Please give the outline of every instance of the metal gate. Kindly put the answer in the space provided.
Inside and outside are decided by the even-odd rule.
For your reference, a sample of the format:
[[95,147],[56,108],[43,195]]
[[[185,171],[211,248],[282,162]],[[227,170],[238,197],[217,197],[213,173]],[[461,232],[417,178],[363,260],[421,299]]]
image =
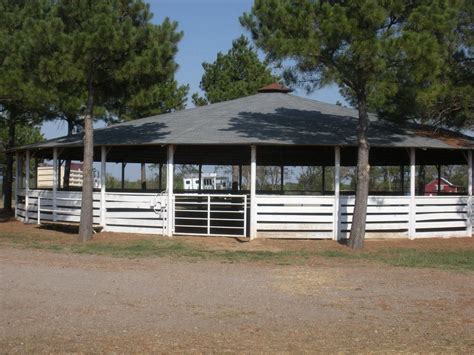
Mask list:
[[174,194],[174,201],[173,211],[174,221],[174,234],[191,235],[222,236],[246,236],[247,224],[247,195],[215,194]]

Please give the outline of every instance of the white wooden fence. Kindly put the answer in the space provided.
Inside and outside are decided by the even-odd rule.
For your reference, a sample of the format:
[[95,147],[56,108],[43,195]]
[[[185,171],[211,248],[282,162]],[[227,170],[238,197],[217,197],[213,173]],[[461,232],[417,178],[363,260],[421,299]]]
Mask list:
[[[257,195],[257,237],[282,238],[318,238],[327,239],[335,237],[334,228],[338,229],[337,238],[347,238],[350,232],[355,200],[354,196],[340,196],[339,216],[335,216],[335,208],[336,198],[332,196],[301,196]],[[417,196],[415,200],[414,212],[415,234],[410,237],[460,236],[465,236],[469,234],[468,206],[468,196]],[[409,237],[411,200],[410,196],[369,196],[368,203],[366,225],[366,237],[370,238]]]
[[[27,211],[25,190],[20,190],[18,195],[23,201],[19,202],[17,208],[19,218],[25,221],[37,221],[38,217],[42,220],[64,222],[80,222],[80,210],[82,199],[81,200],[82,192],[62,191],[56,191],[56,199],[53,198],[53,192],[49,190],[30,190],[28,196],[28,211]],[[94,224],[100,224],[100,193],[94,193],[93,198],[93,220]],[[38,215],[38,204],[40,208],[40,212]]]
[[[123,193],[107,192],[105,196],[106,208],[105,231],[129,233],[164,234],[163,228],[165,215],[163,210],[157,210],[157,206],[164,206],[165,195],[158,195],[154,193]],[[33,222],[39,221],[53,221],[79,223],[82,192],[62,191],[57,191],[55,205],[53,198],[53,191],[47,190],[30,190],[28,197],[28,215],[26,211],[26,201],[18,203],[18,216],[21,220]],[[93,220],[96,225],[100,225],[100,192],[93,192]],[[18,194],[20,198],[26,199],[25,190],[20,190]],[[40,209],[38,215],[38,204]]]
[[106,206],[105,231],[129,233],[155,234],[164,235],[166,226],[166,195],[159,195],[155,193],[143,193],[137,192],[131,193],[107,192],[105,196]]
[[330,196],[293,196],[271,195],[257,195],[257,237],[286,238],[332,238],[333,234],[333,229],[334,197]]
[[468,196],[416,196],[416,237],[453,236],[465,236],[468,226]]
[[[410,217],[413,216],[415,234],[410,236],[418,238],[427,237],[467,236],[471,229],[469,198],[465,196],[415,196],[412,216],[412,199],[408,196],[370,196],[368,201],[367,220],[366,228],[368,237],[409,237],[410,225]],[[355,200],[353,196],[340,196],[338,216],[335,196],[306,196],[256,195],[256,210],[257,238],[334,238],[338,229],[337,238],[346,238],[350,230]],[[173,233],[180,234],[248,236],[248,196],[175,194],[173,207],[174,228]],[[105,192],[105,231],[131,233],[144,233],[165,235],[167,226],[167,195],[163,194],[134,192],[135,193]],[[80,222],[81,192],[57,191],[55,201],[51,190],[30,190],[27,198],[24,190],[19,190],[17,210],[19,219],[35,223],[38,219],[46,221]],[[101,221],[100,193],[95,191],[93,206],[94,224],[99,225]]]
[[[408,237],[410,214],[410,197],[404,196],[369,196],[368,201],[366,221],[366,237]],[[341,196],[340,201],[341,206],[340,225],[340,238],[347,238],[350,232],[353,215],[355,200],[355,196]]]

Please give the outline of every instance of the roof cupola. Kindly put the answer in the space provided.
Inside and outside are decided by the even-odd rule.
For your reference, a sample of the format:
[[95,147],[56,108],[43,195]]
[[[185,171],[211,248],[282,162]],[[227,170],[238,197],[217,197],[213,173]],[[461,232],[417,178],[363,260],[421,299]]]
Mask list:
[[273,83],[259,89],[258,90],[259,93],[274,93],[272,92],[287,93],[292,92],[293,90],[282,85],[278,83]]

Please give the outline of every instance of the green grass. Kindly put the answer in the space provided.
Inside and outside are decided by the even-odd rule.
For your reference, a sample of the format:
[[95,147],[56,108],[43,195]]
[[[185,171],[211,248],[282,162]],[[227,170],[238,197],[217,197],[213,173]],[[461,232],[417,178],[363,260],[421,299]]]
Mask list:
[[79,254],[87,254],[108,255],[116,257],[127,257],[131,258],[144,257],[167,257],[187,259],[192,261],[203,260],[214,260],[230,262],[268,262],[282,264],[288,264],[297,263],[305,259],[305,253],[299,252],[291,252],[283,251],[279,252],[263,251],[216,250],[198,247],[198,246],[173,240],[143,240],[130,243],[125,245],[107,244],[85,244],[75,245],[71,247],[70,251]]
[[380,262],[394,266],[415,267],[423,267],[444,269],[449,270],[470,271],[474,271],[474,250],[470,249],[442,250],[423,250],[408,248],[385,248],[375,252],[362,252],[355,253],[353,252],[329,251],[320,252],[319,255],[327,257],[366,260]]
[[155,257],[164,257],[184,259],[189,261],[208,260],[213,260],[229,262],[263,262],[286,265],[291,264],[300,264],[308,258],[308,253],[301,251],[253,251],[231,250],[216,250],[198,246],[190,243],[185,243],[175,239],[170,240],[158,238],[154,240],[150,239],[144,239],[126,243],[105,242],[75,243],[77,242],[63,244],[57,243],[57,238],[46,238],[42,237],[40,241],[35,241],[34,237],[30,237],[0,233],[0,245],[9,245],[17,247],[39,249],[57,252],[67,252],[77,254],[89,254],[128,258]]
[[39,236],[17,233],[0,233],[0,246],[5,245],[23,248],[41,249],[56,252],[65,252],[77,254],[91,254],[125,258],[162,257],[185,260],[193,262],[201,260],[211,260],[234,263],[245,262],[259,262],[279,265],[304,264],[321,257],[368,261],[388,264],[393,266],[437,268],[446,270],[465,271],[474,271],[474,249],[463,249],[433,250],[418,248],[398,248],[382,247],[375,251],[369,251],[353,252],[349,250],[342,250],[334,243],[334,249],[323,250],[299,250],[269,251],[214,249],[202,245],[177,238],[170,239],[166,238],[142,239],[122,242],[111,239],[82,243],[76,242],[73,236],[67,237],[43,235]]

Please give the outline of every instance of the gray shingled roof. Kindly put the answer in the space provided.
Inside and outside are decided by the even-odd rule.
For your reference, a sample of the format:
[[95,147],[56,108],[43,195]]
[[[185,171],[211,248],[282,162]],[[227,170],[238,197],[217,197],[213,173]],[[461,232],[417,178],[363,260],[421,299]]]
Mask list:
[[[329,145],[352,146],[356,145],[357,110],[320,102],[282,93],[260,93],[255,95],[216,104],[144,118],[95,130],[94,135],[95,146],[147,145],[186,144],[191,145],[214,144],[301,145]],[[387,147],[445,148],[450,149],[472,147],[474,143],[472,138],[449,132],[442,135],[434,134],[424,126],[414,125],[403,127],[378,119],[372,115],[368,138],[373,147]],[[82,134],[69,137],[61,137],[40,143],[18,148],[23,149],[82,146]]]

